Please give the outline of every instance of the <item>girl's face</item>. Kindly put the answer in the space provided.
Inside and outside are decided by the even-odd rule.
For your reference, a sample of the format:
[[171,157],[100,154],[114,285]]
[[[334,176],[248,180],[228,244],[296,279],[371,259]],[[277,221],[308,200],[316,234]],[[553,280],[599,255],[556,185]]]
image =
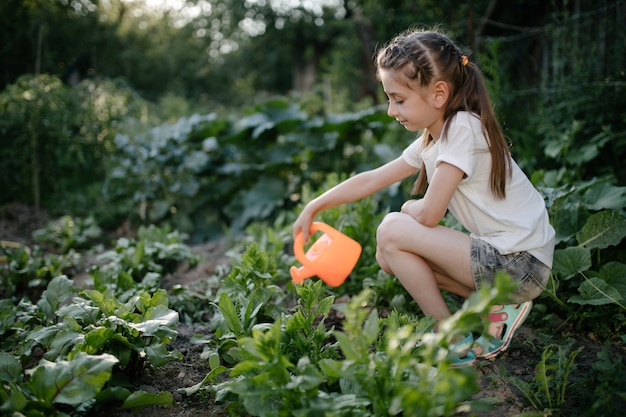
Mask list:
[[411,88],[401,79],[402,74],[396,71],[390,70],[380,70],[380,76],[384,91],[389,100],[388,115],[393,117],[409,131],[416,131],[427,128],[435,140],[439,138],[443,125],[443,110],[440,106],[432,84],[426,87],[415,86]]

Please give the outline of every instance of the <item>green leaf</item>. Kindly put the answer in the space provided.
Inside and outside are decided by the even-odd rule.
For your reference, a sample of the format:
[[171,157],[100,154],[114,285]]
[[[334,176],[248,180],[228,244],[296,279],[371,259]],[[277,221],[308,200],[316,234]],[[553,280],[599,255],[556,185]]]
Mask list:
[[218,305],[221,311],[225,321],[229,329],[237,336],[241,335],[243,332],[241,321],[237,313],[234,305],[230,297],[227,293],[223,292],[220,296]]
[[598,248],[600,249],[619,244],[626,234],[626,217],[622,216],[615,212],[606,210],[593,215],[588,219],[586,224],[576,236],[579,245],[591,249]]
[[608,283],[618,291],[621,295],[623,299],[626,299],[626,264],[618,262],[610,262],[603,265],[597,275],[598,278],[602,279]]
[[84,338],[84,343],[82,347],[81,345],[81,350],[88,354],[97,354],[112,339],[115,334],[115,330],[105,327],[98,327],[94,328],[87,333]]
[[363,327],[363,335],[365,339],[366,343],[371,344],[375,343],[378,338],[379,332],[379,324],[378,313],[377,309],[373,309],[370,313]]
[[167,363],[167,352],[166,345],[161,343],[155,343],[150,345],[145,348],[146,356],[148,360],[153,366],[157,367],[161,367]]
[[551,206],[549,212],[551,222],[555,228],[556,234],[555,239],[556,243],[562,242],[566,242],[573,237],[581,229],[589,215],[588,211],[580,202],[580,197],[572,191],[560,195]]
[[622,301],[622,297],[616,289],[606,282],[597,278],[589,278],[582,283],[578,288],[579,294],[569,298],[568,302],[586,305],[604,305],[614,303],[618,304]]
[[293,315],[287,318],[285,325],[285,330],[288,334],[293,333],[299,330],[306,329],[308,322],[301,311],[296,311]]
[[52,320],[56,311],[61,303],[71,297],[75,292],[73,284],[73,281],[62,275],[52,279],[43,293],[37,305],[41,308],[45,315],[50,320]]
[[57,315],[62,318],[66,317],[70,317],[75,320],[91,324],[99,317],[99,308],[87,302],[83,299],[74,298],[73,302],[70,304],[62,306],[57,310]]
[[61,403],[75,406],[94,399],[96,395],[110,378],[113,366],[119,362],[113,355],[105,354],[94,356],[80,352],[69,361],[52,362],[42,359],[39,365],[34,369],[31,380],[28,384],[35,396],[40,400],[50,403]]
[[135,391],[126,399],[120,408],[123,409],[136,409],[142,407],[157,405],[162,406],[171,406],[174,402],[172,394],[169,392],[149,393],[144,391]]
[[173,329],[178,322],[179,317],[177,312],[162,305],[149,308],[144,316],[142,321],[137,323],[129,323],[129,326],[143,333],[144,336],[161,336],[164,332],[172,337],[178,334]]
[[582,247],[568,247],[564,249],[556,250],[554,254],[553,267],[553,272],[558,275],[563,279],[567,280],[575,276],[576,274],[581,273],[587,270],[592,266],[591,257],[589,249]]
[[45,353],[44,358],[48,360],[54,360],[58,357],[63,356],[73,347],[84,340],[84,334],[67,329],[57,332],[47,352]]
[[608,209],[618,211],[623,210],[626,205],[626,187],[620,187],[614,186],[606,182],[600,182],[602,183],[595,184],[585,191],[582,198],[588,209],[598,211]]
[[345,367],[353,362],[345,360],[344,361],[329,359],[322,359],[317,363],[323,373],[329,377],[338,379],[344,376],[345,371]]
[[126,317],[128,310],[125,306],[115,299],[115,297],[105,296],[102,292],[95,290],[85,290],[84,294],[96,304],[101,310],[103,315],[107,317],[112,316]]
[[18,357],[2,352],[0,352],[0,380],[8,382],[12,381],[16,381],[22,377],[22,367]]

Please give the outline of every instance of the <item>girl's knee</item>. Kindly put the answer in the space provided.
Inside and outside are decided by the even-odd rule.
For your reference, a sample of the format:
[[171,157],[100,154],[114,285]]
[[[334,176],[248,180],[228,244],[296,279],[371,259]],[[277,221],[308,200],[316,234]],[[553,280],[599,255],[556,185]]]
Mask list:
[[376,235],[377,239],[377,246],[386,250],[391,245],[393,245],[393,241],[402,233],[403,225],[406,220],[407,215],[397,212],[393,212],[386,215],[378,227]]

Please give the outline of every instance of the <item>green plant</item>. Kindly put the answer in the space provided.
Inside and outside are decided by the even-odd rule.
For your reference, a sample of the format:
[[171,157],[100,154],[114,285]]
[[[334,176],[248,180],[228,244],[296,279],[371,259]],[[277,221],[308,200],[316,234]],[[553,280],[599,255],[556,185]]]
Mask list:
[[[297,105],[285,100],[272,100],[254,107],[236,121],[210,114],[181,118],[177,122],[139,131],[121,128],[116,138],[104,191],[109,202],[129,208],[133,213],[133,218],[144,223],[171,223],[176,229],[192,234],[193,239],[210,239],[223,232],[224,224],[237,233],[253,222],[271,220],[282,211],[293,206],[303,185],[309,181],[315,189],[320,186],[328,172],[347,174],[389,159],[394,152],[391,145],[380,143],[384,137],[394,144],[397,138],[386,138],[390,131],[398,131],[388,121],[388,116],[377,107],[360,112],[324,117],[310,117]],[[366,147],[374,147],[374,152],[366,152]]]
[[570,341],[563,345],[551,344],[544,348],[540,361],[536,367],[534,378],[531,382],[527,382],[518,377],[514,376],[505,375],[502,369],[500,377],[516,386],[535,410],[547,413],[559,413],[561,408],[565,403],[567,390],[570,385],[570,376],[575,367],[575,359],[582,348],[572,350],[574,341]]
[[92,247],[102,235],[102,230],[97,223],[94,217],[90,216],[84,219],[67,215],[48,223],[44,228],[38,229],[33,232],[34,239],[41,243],[51,244],[62,253],[66,253],[71,249],[84,249]]
[[[582,397],[582,401],[590,405],[588,409],[598,415],[618,415],[621,411],[620,400],[626,400],[626,365],[621,361],[616,359],[614,349],[609,343],[605,343],[601,350],[597,354],[597,360],[593,365],[591,370],[582,381],[578,382],[578,390],[574,393]],[[593,390],[588,388],[593,386]]]
[[0,249],[5,255],[5,266],[0,266],[0,297],[12,299],[16,301],[24,297],[36,299],[52,279],[62,274],[77,264],[77,254],[72,251],[62,255],[46,254],[41,247],[37,246],[31,249],[23,245],[11,248],[0,245]]
[[338,356],[337,348],[331,341],[333,327],[327,329],[326,319],[333,305],[335,298],[328,295],[322,281],[318,280],[314,283],[309,282],[304,285],[296,285],[297,303],[293,310],[293,314],[284,318],[285,322],[284,332],[286,337],[284,350],[290,360],[295,362],[306,356],[314,365],[324,358],[334,358]]
[[255,299],[259,305],[257,313],[260,319],[267,321],[278,318],[286,310],[282,303],[286,297],[286,293],[276,280],[277,272],[275,258],[260,249],[256,243],[251,243],[246,247],[239,260],[232,260],[230,272],[222,280],[217,296],[222,300],[222,294],[228,294],[231,299],[241,301]]
[[85,298],[78,297],[72,281],[62,275],[51,280],[36,305],[24,299],[16,307],[6,300],[0,305],[3,317],[0,333],[2,337],[0,357],[0,395],[3,413],[22,413],[26,415],[64,416],[63,411],[82,413],[119,401],[122,409],[155,404],[167,405],[172,403],[171,393],[152,394],[140,391],[132,392],[114,382],[113,374],[125,374],[127,378],[134,378],[143,373],[150,367],[159,367],[169,360],[180,358],[179,352],[167,350],[167,346],[176,335],[175,326],[179,317],[176,312],[167,308],[167,295],[163,289],[151,295],[140,291],[127,303],[120,303],[113,294],[90,290],[84,292]]
[[147,290],[160,288],[162,275],[173,271],[176,265],[182,262],[186,262],[191,265],[197,264],[199,257],[193,253],[189,247],[183,243],[184,235],[176,231],[172,232],[167,226],[159,227],[152,225],[148,227],[139,227],[136,239],[128,238],[121,238],[116,241],[114,248],[99,255],[99,260],[106,261],[103,265],[97,265],[90,268],[89,273],[93,278],[95,288],[102,291],[109,288],[116,292],[122,292],[128,290],[132,292],[138,282]]
[[[301,298],[293,316],[286,315],[272,323],[253,326],[251,331],[236,338],[235,356],[239,361],[230,369],[216,363],[203,383],[213,382],[218,373],[223,381],[205,387],[216,394],[216,400],[230,403],[227,407],[259,416],[284,416],[313,414],[382,416],[399,414],[433,416],[452,415],[462,402],[466,409],[478,409],[479,403],[465,401],[477,390],[475,369],[450,369],[449,347],[457,336],[471,329],[478,330],[483,316],[493,303],[502,302],[513,287],[505,277],[499,274],[494,288],[483,288],[449,319],[441,323],[440,330],[436,335],[427,333],[433,322],[425,317],[419,320],[395,313],[382,327],[376,308],[371,303],[371,290],[365,290],[351,299],[341,311],[346,315],[341,330],[328,331],[323,324],[332,305],[332,298],[324,295],[322,281],[307,282],[297,290]],[[182,391],[188,394],[198,393],[200,385]],[[331,335],[336,339],[336,344],[332,342]]]

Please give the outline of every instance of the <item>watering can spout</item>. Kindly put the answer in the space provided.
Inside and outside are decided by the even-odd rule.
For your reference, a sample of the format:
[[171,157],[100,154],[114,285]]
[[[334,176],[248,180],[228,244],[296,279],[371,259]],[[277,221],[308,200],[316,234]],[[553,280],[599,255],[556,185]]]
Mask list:
[[303,284],[304,280],[313,276],[317,273],[312,269],[306,266],[297,267],[293,265],[290,269],[290,272],[293,282],[297,284]]

